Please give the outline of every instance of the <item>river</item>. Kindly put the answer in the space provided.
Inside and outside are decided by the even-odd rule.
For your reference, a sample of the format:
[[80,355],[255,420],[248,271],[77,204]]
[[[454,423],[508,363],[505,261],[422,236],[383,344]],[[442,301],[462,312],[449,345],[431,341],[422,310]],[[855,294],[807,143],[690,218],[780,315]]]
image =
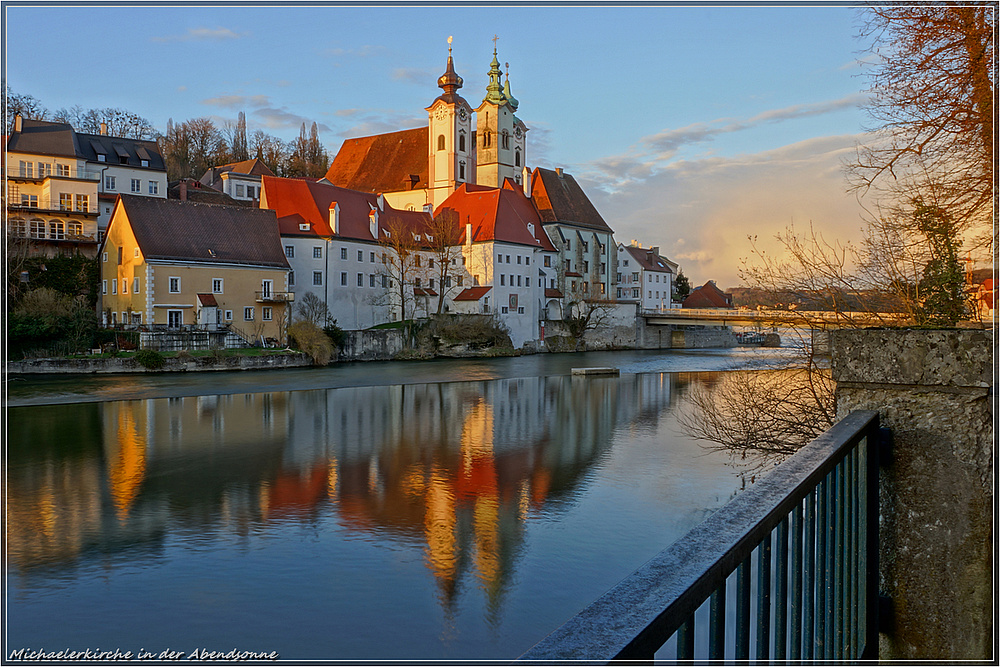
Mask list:
[[[7,648],[146,651],[276,651],[284,660],[513,659],[737,494],[743,482],[725,452],[711,451],[685,435],[675,420],[688,388],[732,367],[766,367],[781,361],[783,352],[739,349],[542,355],[506,359],[342,364],[324,369],[109,377],[11,378],[7,386],[6,557]],[[615,366],[622,377],[571,378],[570,369],[581,366]]]

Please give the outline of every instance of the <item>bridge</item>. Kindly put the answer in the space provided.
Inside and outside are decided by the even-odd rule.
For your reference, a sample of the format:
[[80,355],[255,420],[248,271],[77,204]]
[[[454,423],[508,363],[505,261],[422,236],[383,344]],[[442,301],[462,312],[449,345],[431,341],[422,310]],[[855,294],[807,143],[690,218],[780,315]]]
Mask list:
[[860,327],[901,325],[912,320],[909,315],[901,313],[844,312],[822,311],[724,309],[680,309],[644,310],[639,313],[649,325],[751,326],[755,327],[800,326],[815,329],[840,328],[845,326]]

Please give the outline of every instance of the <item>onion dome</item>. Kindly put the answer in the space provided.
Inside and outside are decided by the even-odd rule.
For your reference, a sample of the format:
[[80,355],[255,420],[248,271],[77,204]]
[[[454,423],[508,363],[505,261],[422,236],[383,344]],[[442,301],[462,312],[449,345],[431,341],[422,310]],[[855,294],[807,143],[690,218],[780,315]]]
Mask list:
[[489,75],[489,82],[487,86],[487,94],[483,101],[494,103],[498,105],[503,104],[506,100],[501,89],[501,85],[500,80],[502,75],[497,58],[496,46],[494,37],[494,50],[493,57],[488,75]]
[[464,100],[457,94],[457,90],[461,88],[463,84],[463,79],[459,76],[455,70],[452,56],[451,37],[448,38],[449,48],[449,53],[445,73],[438,78],[437,85],[445,92],[437,98],[449,103],[464,102]]

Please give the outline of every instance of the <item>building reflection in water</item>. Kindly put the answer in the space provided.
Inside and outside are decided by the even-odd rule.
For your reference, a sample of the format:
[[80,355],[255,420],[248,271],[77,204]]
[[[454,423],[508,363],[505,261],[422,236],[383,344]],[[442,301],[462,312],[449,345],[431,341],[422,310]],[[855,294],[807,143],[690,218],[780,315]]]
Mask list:
[[665,373],[594,379],[563,376],[238,395],[209,396],[11,409],[7,502],[8,562],[25,580],[53,568],[72,568],[92,558],[115,562],[116,555],[160,554],[168,535],[181,532],[209,539],[218,534],[244,536],[290,522],[317,523],[333,516],[342,528],[418,548],[447,614],[465,587],[477,587],[484,593],[488,615],[499,614],[524,546],[525,524],[532,518],[559,515],[583,488],[587,472],[609,447],[615,430],[655,428],[677,389],[677,376]]

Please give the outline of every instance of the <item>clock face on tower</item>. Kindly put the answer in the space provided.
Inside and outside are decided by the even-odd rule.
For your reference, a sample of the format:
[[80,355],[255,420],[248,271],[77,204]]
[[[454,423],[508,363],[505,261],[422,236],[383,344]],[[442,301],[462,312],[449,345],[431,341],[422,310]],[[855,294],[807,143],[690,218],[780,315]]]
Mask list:
[[466,110],[463,106],[459,111],[459,116],[462,121],[466,120],[468,114]]
[[515,136],[520,139],[522,135],[522,131],[520,127],[516,127],[515,130]]

